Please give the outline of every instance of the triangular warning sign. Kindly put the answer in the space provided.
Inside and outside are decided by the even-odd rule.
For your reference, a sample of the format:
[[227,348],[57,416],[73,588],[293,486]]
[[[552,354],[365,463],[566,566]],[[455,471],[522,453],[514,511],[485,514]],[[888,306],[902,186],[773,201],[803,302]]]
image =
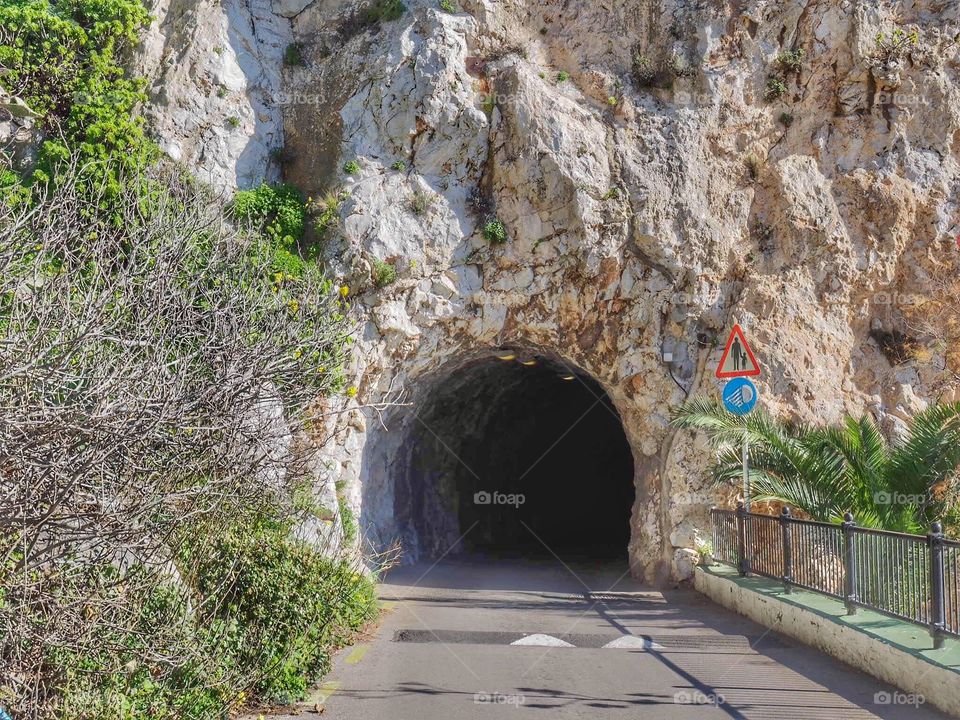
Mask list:
[[735,323],[727,341],[722,358],[716,371],[716,378],[729,378],[761,375],[761,370],[759,364],[747,342],[741,327]]

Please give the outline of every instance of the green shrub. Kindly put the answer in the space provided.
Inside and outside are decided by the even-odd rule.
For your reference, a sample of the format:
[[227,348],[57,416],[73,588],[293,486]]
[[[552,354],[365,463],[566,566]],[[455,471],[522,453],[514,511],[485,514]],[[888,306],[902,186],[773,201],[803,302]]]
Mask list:
[[397,273],[396,269],[391,263],[375,259],[373,262],[373,267],[374,285],[378,288],[384,287],[396,281],[397,277]]
[[[239,221],[248,223],[255,229],[264,233],[273,242],[274,270],[296,277],[300,276],[304,269],[304,261],[300,254],[299,243],[303,236],[306,219],[306,207],[301,194],[294,186],[283,184],[274,186],[264,183],[257,188],[238,191],[235,195],[230,209],[233,217]],[[312,255],[312,249],[308,249],[307,256]]]
[[423,215],[433,204],[435,199],[433,195],[429,193],[420,190],[416,190],[409,195],[408,204],[410,211],[417,215]]
[[201,624],[213,628],[209,650],[226,651],[226,662],[242,676],[259,676],[251,688],[255,697],[264,702],[291,702],[302,698],[308,686],[329,670],[331,654],[377,614],[372,582],[345,564],[329,560],[308,543],[290,537],[290,523],[259,517],[208,537],[202,530],[196,536],[204,540],[186,547],[180,561],[188,569],[197,599],[216,598],[219,603],[198,604]]
[[338,498],[338,507],[344,534],[344,541],[346,545],[352,546],[357,537],[358,531],[358,525],[354,513],[342,496]]
[[765,97],[766,101],[772,101],[784,95],[788,89],[785,83],[781,78],[774,76],[769,76],[766,84]]
[[483,235],[486,240],[495,244],[503,244],[507,242],[508,238],[506,229],[503,223],[498,219],[494,219],[487,222],[483,228]]
[[314,227],[319,239],[323,239],[329,231],[332,228],[338,224],[340,219],[339,211],[344,195],[337,193],[329,193],[309,209],[317,213],[314,223]]
[[370,25],[397,20],[406,12],[407,8],[405,4],[400,0],[377,0],[361,12],[361,20],[366,25]]
[[454,3],[450,0],[440,0],[439,5],[440,9],[448,13],[455,13],[459,10]]
[[784,72],[799,72],[802,67],[802,62],[806,52],[802,48],[795,51],[782,51],[777,55],[776,62]]
[[406,163],[402,160],[398,160],[391,164],[391,169],[402,172],[406,170]]
[[236,128],[240,126],[241,122],[239,118],[235,116],[231,116],[226,119],[227,124],[232,128]]
[[778,120],[782,124],[787,127],[791,126],[794,120],[793,114],[788,112],[782,112],[779,116]]
[[648,56],[639,50],[639,48],[635,48],[632,55],[631,66],[632,76],[636,85],[641,88],[649,87],[654,85],[658,74],[655,66]]
[[298,43],[292,43],[286,46],[284,54],[284,64],[288,66],[295,67],[304,65],[304,59],[302,53],[302,46]]
[[561,71],[557,73],[556,82],[559,83],[564,82],[569,79],[570,75],[567,71]]
[[119,192],[120,176],[127,172],[140,170],[159,155],[156,146],[145,137],[143,119],[132,114],[135,107],[146,100],[144,81],[127,77],[120,60],[136,46],[138,33],[149,23],[149,15],[139,0],[0,0],[0,84],[10,93],[22,98],[40,117],[40,128],[49,131],[39,150],[37,167],[27,183],[45,182],[56,177],[60,164],[78,152],[83,163],[86,181],[93,188],[104,187],[107,202]]
[[343,171],[347,174],[356,174],[360,169],[359,163],[355,160],[351,160],[344,163],[343,167]]
[[919,33],[916,29],[908,33],[901,28],[896,28],[890,35],[883,32],[878,33],[876,37],[876,49],[873,55],[882,62],[889,62],[903,56],[908,50],[919,42]]

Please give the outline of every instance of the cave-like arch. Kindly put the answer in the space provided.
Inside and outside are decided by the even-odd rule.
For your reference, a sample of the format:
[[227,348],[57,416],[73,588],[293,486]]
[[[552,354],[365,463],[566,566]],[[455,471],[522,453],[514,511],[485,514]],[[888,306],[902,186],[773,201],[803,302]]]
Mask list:
[[391,479],[368,503],[392,506],[378,515],[390,517],[394,538],[401,541],[407,559],[426,560],[454,553],[485,557],[525,557],[558,555],[565,559],[626,559],[634,494],[634,460],[618,412],[602,387],[588,374],[553,357],[510,349],[487,353],[439,371],[416,387],[412,405],[400,411],[400,432],[393,435],[394,447],[382,466]]

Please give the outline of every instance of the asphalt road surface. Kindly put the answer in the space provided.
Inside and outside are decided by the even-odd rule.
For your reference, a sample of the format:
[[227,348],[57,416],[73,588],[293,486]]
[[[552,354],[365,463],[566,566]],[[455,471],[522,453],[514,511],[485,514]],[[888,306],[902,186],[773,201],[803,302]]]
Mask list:
[[357,720],[465,720],[497,718],[625,718],[649,720],[746,719],[859,720],[869,718],[946,718],[942,714],[848,666],[720,608],[691,590],[656,592],[621,575],[622,567],[551,562],[456,562],[395,568],[380,589],[386,608],[381,625],[370,638],[337,654],[333,671],[306,704],[279,717]]

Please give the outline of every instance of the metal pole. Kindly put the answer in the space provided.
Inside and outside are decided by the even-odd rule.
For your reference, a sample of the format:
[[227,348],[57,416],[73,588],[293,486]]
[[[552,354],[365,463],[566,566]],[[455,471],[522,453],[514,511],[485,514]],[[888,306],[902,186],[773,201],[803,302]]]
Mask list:
[[782,579],[786,594],[792,593],[793,558],[792,549],[792,538],[790,530],[791,512],[789,506],[784,506],[780,517],[782,536],[782,548],[783,558]]
[[746,511],[749,512],[750,508],[749,470],[748,440],[745,433],[742,448],[742,484],[743,500]]
[[857,578],[855,546],[854,542],[856,527],[852,513],[846,512],[841,527],[844,544],[844,584],[845,602],[848,615],[854,615],[857,611]]
[[746,576],[750,570],[750,561],[747,552],[747,525],[749,518],[743,502],[738,502],[736,512],[738,539],[738,558],[739,572],[741,576]]
[[931,617],[931,632],[934,642],[934,649],[941,649],[944,644],[945,616],[943,538],[941,522],[934,522],[931,527],[931,531],[928,535],[928,541],[930,548]]

